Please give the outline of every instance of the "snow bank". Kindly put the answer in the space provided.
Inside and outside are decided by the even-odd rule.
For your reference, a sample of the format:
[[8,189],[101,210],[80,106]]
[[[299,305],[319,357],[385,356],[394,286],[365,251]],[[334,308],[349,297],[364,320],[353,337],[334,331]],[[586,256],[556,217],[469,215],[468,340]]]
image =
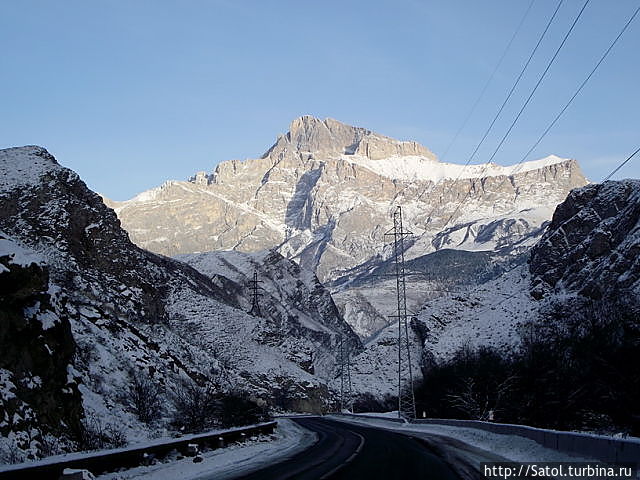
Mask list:
[[444,425],[424,424],[394,423],[386,419],[367,417],[355,418],[335,417],[336,420],[354,423],[406,433],[416,434],[435,435],[456,439],[468,445],[484,450],[489,454],[497,455],[509,461],[520,462],[559,462],[563,461],[582,462],[596,462],[597,460],[590,458],[585,458],[574,456],[552,449],[544,447],[532,440],[516,435],[506,435],[493,433],[477,429]]
[[276,462],[282,461],[310,447],[318,439],[315,434],[286,419],[279,419],[277,428],[275,432],[275,439],[270,441],[263,437],[253,439],[241,444],[234,444],[225,448],[202,453],[203,461],[199,463],[194,463],[191,457],[178,460],[171,460],[167,463],[139,467],[122,472],[116,472],[96,477],[102,480],[151,479],[158,480],[174,480],[178,478],[183,480],[212,479],[221,480],[234,477],[254,471]]

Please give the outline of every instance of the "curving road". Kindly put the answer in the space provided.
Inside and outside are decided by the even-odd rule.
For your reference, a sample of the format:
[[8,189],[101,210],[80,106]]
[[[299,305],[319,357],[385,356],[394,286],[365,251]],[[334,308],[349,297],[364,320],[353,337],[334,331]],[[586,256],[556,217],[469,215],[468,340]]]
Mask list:
[[317,433],[319,438],[313,446],[289,459],[239,478],[250,480],[309,480],[314,479],[325,480],[352,480],[365,479],[369,480],[382,479],[386,480],[403,479],[460,480],[451,468],[439,457],[426,448],[422,442],[409,436],[385,430],[315,417],[292,418],[301,426]]

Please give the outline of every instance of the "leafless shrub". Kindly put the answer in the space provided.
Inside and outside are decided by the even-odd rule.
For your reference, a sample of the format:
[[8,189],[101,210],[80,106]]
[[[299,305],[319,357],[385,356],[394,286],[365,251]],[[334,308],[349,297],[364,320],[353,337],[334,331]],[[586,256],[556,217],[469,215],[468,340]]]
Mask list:
[[513,376],[507,378],[496,386],[495,390],[489,392],[482,392],[477,389],[474,379],[469,377],[462,381],[462,388],[453,394],[449,394],[447,398],[451,406],[465,413],[469,418],[484,421],[493,421],[496,414],[501,410],[503,397],[508,393],[515,379]]
[[173,395],[173,402],[174,410],[171,424],[180,431],[191,432],[201,431],[210,427],[215,424],[216,416],[216,393],[215,388],[211,382],[204,385],[199,385],[191,380],[184,380],[175,387]]
[[89,416],[82,420],[82,429],[78,441],[79,450],[93,450],[115,448],[126,446],[127,442],[124,432],[113,425],[107,424],[97,417],[93,416]]
[[132,374],[130,383],[127,393],[127,402],[135,412],[139,419],[146,424],[150,424],[159,419],[162,415],[162,403],[163,393],[160,386],[138,372]]
[[18,447],[16,443],[12,441],[0,443],[0,464],[15,464],[24,462],[26,460],[26,456],[25,452]]

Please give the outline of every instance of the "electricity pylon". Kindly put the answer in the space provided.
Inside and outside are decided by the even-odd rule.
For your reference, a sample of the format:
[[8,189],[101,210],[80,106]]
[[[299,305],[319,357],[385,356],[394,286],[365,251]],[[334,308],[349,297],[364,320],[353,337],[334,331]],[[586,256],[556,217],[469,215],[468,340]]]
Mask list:
[[257,270],[255,270],[253,276],[253,280],[249,280],[249,285],[251,292],[251,297],[252,301],[251,308],[249,314],[256,316],[262,316],[259,303],[259,297],[263,295],[260,293],[261,287],[259,287],[259,283],[263,283],[260,281],[258,281]]
[[351,412],[353,412],[353,405],[352,386],[350,372],[350,352],[347,351],[344,344],[344,338],[341,333],[340,338],[339,374],[340,378],[340,412],[342,412],[346,409]]
[[413,233],[403,229],[402,210],[398,205],[393,215],[393,228],[384,234],[393,237],[393,253],[395,268],[397,303],[397,314],[388,316],[392,318],[397,318],[398,324],[398,340],[397,344],[398,364],[398,417],[416,418],[416,412],[409,338],[404,258],[404,237]]

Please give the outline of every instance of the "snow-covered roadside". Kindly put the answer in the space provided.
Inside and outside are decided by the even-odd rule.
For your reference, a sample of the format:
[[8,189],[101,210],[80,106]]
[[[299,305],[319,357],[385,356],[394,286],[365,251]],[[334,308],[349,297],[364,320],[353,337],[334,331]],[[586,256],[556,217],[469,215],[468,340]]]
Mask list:
[[452,438],[471,446],[485,451],[493,456],[499,456],[508,461],[521,462],[596,462],[598,460],[574,456],[545,447],[532,440],[516,435],[504,435],[471,428],[442,425],[426,424],[393,423],[387,420],[375,418],[359,418],[335,416],[336,420],[355,423],[408,433],[424,434]]
[[167,463],[159,463],[155,465],[138,467],[121,472],[115,472],[96,477],[101,480],[124,480],[137,479],[174,480],[178,478],[185,480],[201,480],[210,479],[223,480],[254,471],[273,463],[284,460],[304,450],[317,441],[317,435],[299,426],[291,420],[281,418],[274,433],[275,439],[265,441],[265,437],[249,440],[242,444],[233,444],[225,448],[202,453],[203,461],[199,463],[194,463],[192,458],[188,457],[180,460],[172,460]]

